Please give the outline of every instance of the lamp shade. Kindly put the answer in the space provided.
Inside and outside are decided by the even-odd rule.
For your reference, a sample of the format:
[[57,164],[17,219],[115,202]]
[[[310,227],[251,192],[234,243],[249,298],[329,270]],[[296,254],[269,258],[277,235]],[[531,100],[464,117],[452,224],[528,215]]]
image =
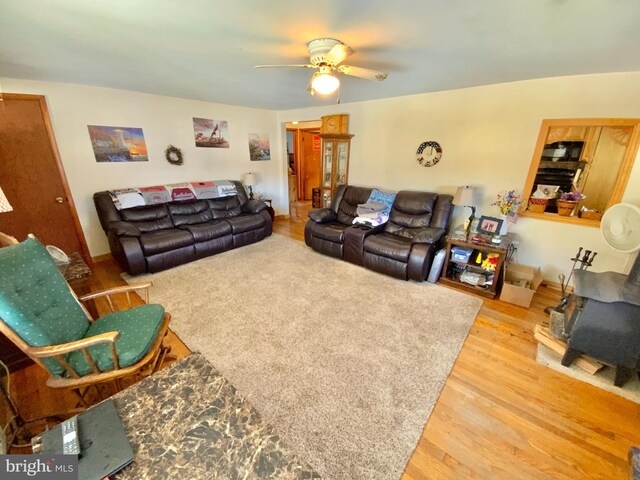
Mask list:
[[334,92],[339,88],[340,82],[338,78],[330,72],[323,72],[321,71],[315,74],[311,85],[313,89],[320,94],[327,95]]
[[455,205],[459,205],[464,206],[473,207],[477,206],[476,200],[475,189],[470,186],[459,186],[454,196],[453,203]]
[[256,183],[256,175],[253,173],[245,173],[244,176],[244,185],[249,186],[254,186]]
[[13,208],[9,202],[1,187],[0,188],[0,213],[9,212],[13,211]]

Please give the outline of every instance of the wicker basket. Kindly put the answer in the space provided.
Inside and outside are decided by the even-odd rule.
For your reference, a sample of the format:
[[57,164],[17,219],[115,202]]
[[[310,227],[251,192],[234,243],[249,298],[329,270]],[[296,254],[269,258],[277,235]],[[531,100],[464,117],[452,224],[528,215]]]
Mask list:
[[603,216],[603,212],[598,210],[580,210],[579,213],[580,218],[592,220],[601,220],[602,216]]
[[549,200],[544,198],[530,198],[528,208],[529,211],[535,213],[544,213],[545,210],[548,204]]
[[557,200],[557,206],[558,214],[562,216],[571,216],[573,212],[578,204],[578,202],[574,202],[561,200]]

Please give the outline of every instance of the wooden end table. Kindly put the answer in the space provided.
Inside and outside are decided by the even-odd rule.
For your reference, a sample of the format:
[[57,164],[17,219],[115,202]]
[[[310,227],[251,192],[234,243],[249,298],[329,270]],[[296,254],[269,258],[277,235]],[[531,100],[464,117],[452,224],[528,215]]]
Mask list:
[[[496,297],[504,280],[503,271],[504,262],[507,255],[515,238],[514,234],[508,234],[502,237],[500,244],[496,244],[489,241],[485,243],[473,240],[471,236],[467,239],[464,235],[451,234],[446,237],[446,255],[444,264],[439,283],[486,297],[492,299]],[[473,264],[474,257],[477,256],[478,252],[498,254],[498,261],[495,268],[493,280],[491,284],[484,287],[477,286],[460,281],[460,271],[465,268],[480,273],[488,273],[488,271],[479,266]],[[451,251],[453,246],[457,246],[474,249],[471,256],[467,262],[458,261],[451,258]]]
[[272,199],[265,199],[261,200],[268,204],[267,209],[267,210],[270,215],[272,219],[272,223],[275,219],[275,212],[272,206]]

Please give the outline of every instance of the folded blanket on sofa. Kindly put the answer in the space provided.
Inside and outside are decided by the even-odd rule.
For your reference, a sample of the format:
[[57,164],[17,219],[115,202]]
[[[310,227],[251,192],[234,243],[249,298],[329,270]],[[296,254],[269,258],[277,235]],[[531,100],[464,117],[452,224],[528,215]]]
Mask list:
[[371,192],[366,204],[377,203],[381,203],[385,205],[385,209],[382,211],[388,218],[392,206],[396,197],[397,192],[390,192],[374,188]]
[[381,225],[387,222],[389,218],[389,216],[382,213],[370,213],[366,214],[360,215],[355,218],[352,223],[355,224],[365,225],[372,226],[376,226]]
[[183,200],[210,199],[228,196],[232,196],[237,194],[235,185],[230,180],[223,180],[219,181],[188,182],[147,187],[118,189],[109,191],[109,193],[115,206],[119,210],[140,206]]
[[356,211],[359,216],[366,214],[383,212],[387,209],[387,205],[385,203],[372,201],[368,201],[363,204],[359,204]]

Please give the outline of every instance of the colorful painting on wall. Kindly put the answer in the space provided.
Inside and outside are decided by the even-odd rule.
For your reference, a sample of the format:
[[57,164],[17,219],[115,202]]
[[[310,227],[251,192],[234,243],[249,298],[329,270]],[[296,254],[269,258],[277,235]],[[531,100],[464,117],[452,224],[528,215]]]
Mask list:
[[120,127],[88,125],[89,133],[95,157],[97,162],[127,162],[148,161],[147,149],[142,128]]
[[229,139],[228,122],[223,120],[213,120],[193,117],[193,127],[196,147],[215,148],[229,148]]
[[249,143],[250,161],[262,161],[271,159],[270,154],[270,147],[269,138],[267,134],[249,134]]

